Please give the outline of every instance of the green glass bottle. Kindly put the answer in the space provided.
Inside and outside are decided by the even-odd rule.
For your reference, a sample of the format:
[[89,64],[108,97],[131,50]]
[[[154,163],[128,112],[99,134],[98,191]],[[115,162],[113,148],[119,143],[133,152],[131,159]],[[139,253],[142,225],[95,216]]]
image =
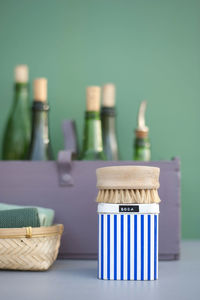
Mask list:
[[27,159],[28,149],[30,141],[31,129],[30,111],[29,102],[28,74],[28,69],[27,65],[18,65],[15,69],[15,76],[14,99],[13,104],[11,110],[5,130],[3,139],[3,143],[2,156],[4,160],[22,160]]
[[106,156],[107,160],[119,160],[118,145],[116,133],[116,129],[115,122],[116,118],[115,101],[115,86],[112,84],[105,84],[103,88],[103,101],[101,111],[102,130],[103,140],[103,149]]
[[100,114],[100,87],[94,86],[92,86],[87,88],[87,96],[86,105],[85,122],[83,142],[82,152],[80,158],[80,159],[85,160],[105,160],[105,155],[103,151],[102,132]]
[[135,131],[134,151],[134,160],[141,161],[150,161],[151,157],[151,150],[150,143],[148,135],[149,131],[148,127],[145,124],[145,117],[146,105],[146,101],[143,101],[140,106],[139,112],[138,115],[138,127]]
[[32,131],[30,147],[29,152],[29,160],[53,160],[53,156],[50,141],[49,129],[48,122],[48,118],[49,106],[47,102],[47,79],[43,78],[39,78],[34,81],[34,99],[32,109]]

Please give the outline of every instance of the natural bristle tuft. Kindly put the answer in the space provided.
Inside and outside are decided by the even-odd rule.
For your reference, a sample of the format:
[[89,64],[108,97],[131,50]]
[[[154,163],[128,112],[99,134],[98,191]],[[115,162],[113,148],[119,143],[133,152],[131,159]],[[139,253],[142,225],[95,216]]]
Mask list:
[[145,189],[140,190],[138,189],[134,190],[130,189],[119,189],[121,190],[115,189],[109,189],[111,190],[105,189],[106,190],[102,189],[103,190],[99,190],[97,197],[96,202],[102,203],[123,204],[143,204],[160,203],[160,199],[158,193],[156,189],[148,190],[143,190]]

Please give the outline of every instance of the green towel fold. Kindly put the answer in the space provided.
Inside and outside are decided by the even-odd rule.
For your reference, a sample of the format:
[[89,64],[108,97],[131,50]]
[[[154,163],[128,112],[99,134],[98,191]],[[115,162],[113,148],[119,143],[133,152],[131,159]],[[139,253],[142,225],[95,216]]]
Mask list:
[[14,205],[10,204],[0,203],[0,211],[5,210],[17,209],[28,208],[36,208],[38,211],[39,218],[40,222],[40,226],[51,226],[53,224],[54,214],[54,210],[52,209],[40,207],[26,206]]
[[16,209],[0,211],[0,228],[12,228],[31,227],[40,227],[40,222],[37,208],[23,208],[21,209]]

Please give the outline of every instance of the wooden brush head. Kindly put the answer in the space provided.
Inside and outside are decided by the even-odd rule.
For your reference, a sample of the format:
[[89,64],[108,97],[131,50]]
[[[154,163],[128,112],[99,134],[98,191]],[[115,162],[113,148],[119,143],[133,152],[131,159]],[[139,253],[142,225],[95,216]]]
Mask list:
[[96,170],[97,180],[97,187],[100,189],[159,189],[159,177],[160,169],[156,167],[140,166],[114,166],[112,167],[108,167],[100,168]]
[[115,166],[113,167],[108,167],[100,168],[96,170],[97,178],[97,187],[99,188],[99,192],[96,200],[97,202],[119,204],[138,203],[142,204],[159,203],[160,199],[157,190],[159,187],[159,177],[160,169],[155,167],[139,166]]

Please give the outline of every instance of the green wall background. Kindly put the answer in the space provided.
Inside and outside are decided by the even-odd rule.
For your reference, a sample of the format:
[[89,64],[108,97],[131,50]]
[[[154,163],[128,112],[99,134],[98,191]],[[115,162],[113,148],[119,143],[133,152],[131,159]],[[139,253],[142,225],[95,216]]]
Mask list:
[[118,129],[122,159],[132,159],[133,130],[136,125],[136,117],[140,100],[148,99],[147,124],[150,128],[150,135],[154,160],[169,159],[174,156],[180,156],[182,168],[182,237],[187,238],[200,238],[200,212],[199,177],[200,163],[199,158],[200,140],[199,136],[200,122],[200,17],[200,0],[90,0],[17,0],[0,0],[0,143],[3,135],[3,130],[12,100],[13,92],[13,69],[16,64],[25,63],[30,66],[30,80],[36,77],[46,76],[49,81],[49,101],[51,105],[51,131],[52,141],[55,153],[63,147],[63,140],[60,128],[62,119],[75,118],[78,127],[79,139],[81,141],[83,122],[83,114],[85,107],[85,86],[90,85],[101,85],[107,82],[114,82],[117,88]]

